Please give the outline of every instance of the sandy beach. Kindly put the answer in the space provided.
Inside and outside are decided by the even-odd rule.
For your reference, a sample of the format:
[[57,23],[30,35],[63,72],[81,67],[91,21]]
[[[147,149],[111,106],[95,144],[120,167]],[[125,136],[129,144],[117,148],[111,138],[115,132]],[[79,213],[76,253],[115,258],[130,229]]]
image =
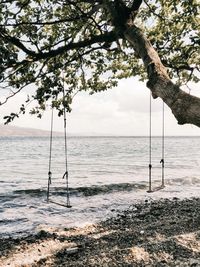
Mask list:
[[16,239],[11,238],[1,239],[0,253],[1,257],[0,262],[0,267],[11,266],[17,267],[34,266],[66,266],[70,267],[89,266],[122,266],[126,267],[135,266],[178,266],[182,267],[187,266],[200,266],[200,198],[180,200],[175,198],[172,200],[163,199],[159,201],[146,202],[133,205],[127,210],[96,225],[90,225],[84,228],[62,229],[45,229],[40,231],[35,235],[25,237]]

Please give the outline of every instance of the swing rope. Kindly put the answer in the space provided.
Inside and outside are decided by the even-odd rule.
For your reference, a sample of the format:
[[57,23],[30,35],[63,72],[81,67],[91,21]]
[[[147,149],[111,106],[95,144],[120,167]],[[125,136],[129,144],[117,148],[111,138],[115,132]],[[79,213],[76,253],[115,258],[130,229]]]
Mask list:
[[151,94],[151,90],[150,92],[149,109],[149,188],[147,192],[152,192],[152,171],[151,173],[152,167],[152,111]]
[[49,164],[48,179],[47,198],[47,202],[49,202],[57,204],[65,207],[70,208],[72,207],[70,203],[69,181],[68,168],[67,146],[67,131],[66,112],[67,112],[66,110],[64,100],[65,102],[65,93],[64,78],[64,74],[63,77],[63,107],[64,133],[64,143],[65,161],[65,173],[64,173],[62,178],[64,179],[65,177],[66,185],[66,191],[67,201],[66,205],[64,204],[59,203],[55,201],[53,201],[49,199],[50,191],[50,186],[52,182],[51,161],[52,163],[52,147],[53,135],[53,131],[54,115],[53,108],[52,106],[51,121],[50,142],[49,155]]
[[[152,189],[152,100],[151,93],[150,91],[149,109],[149,184],[148,193],[153,192]],[[165,143],[165,117],[164,106],[164,102],[163,100],[162,107],[162,145],[161,150],[162,148],[161,157],[162,157],[160,161],[161,165],[162,163],[161,184],[161,188],[163,188],[165,187],[164,174],[164,166],[165,168],[164,161]]]
[[68,163],[67,150],[68,152],[67,145],[67,124],[66,120],[67,122],[66,115],[66,110],[64,102],[65,100],[65,91],[64,80],[64,76],[63,79],[63,107],[64,123],[64,133],[65,149],[65,172],[63,176],[63,180],[65,177],[66,181],[66,187],[67,201],[67,205],[65,205],[69,208],[73,207],[70,205],[70,201],[69,186],[69,182],[68,167]]
[[165,187],[164,174],[164,160],[165,144],[165,127],[164,129],[165,123],[165,118],[164,114],[165,116],[164,112],[165,114],[164,110],[165,112],[164,107],[164,102],[163,100],[162,111],[162,157],[160,161],[160,162],[162,165],[162,178],[161,182],[162,180],[161,187],[163,188]]
[[51,117],[51,124],[50,139],[49,155],[49,164],[48,179],[47,197],[47,202],[49,202],[49,199],[50,187],[52,180],[51,182],[52,176],[51,168],[52,154],[52,148],[53,132],[53,125],[54,115],[53,108],[52,106]]

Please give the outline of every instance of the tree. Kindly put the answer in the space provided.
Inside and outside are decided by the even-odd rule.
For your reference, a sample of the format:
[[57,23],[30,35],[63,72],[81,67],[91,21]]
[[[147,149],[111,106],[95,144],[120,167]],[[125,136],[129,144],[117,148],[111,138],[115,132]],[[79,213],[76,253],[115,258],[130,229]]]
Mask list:
[[[1,88],[10,90],[9,94],[1,104],[6,102],[24,88],[33,83],[37,86],[36,93],[28,97],[26,103],[22,104],[19,113],[25,113],[27,105],[34,99],[39,104],[30,112],[39,116],[49,103],[59,110],[59,116],[63,113],[62,104],[70,111],[70,105],[74,95],[79,91],[87,90],[90,94],[117,86],[117,80],[137,75],[142,80],[147,80],[147,86],[151,91],[154,98],[160,97],[171,109],[179,124],[190,123],[200,127],[200,99],[180,89],[182,85],[187,85],[189,81],[199,82],[200,63],[199,38],[199,9],[200,5],[198,0],[151,0],[67,0],[63,1],[55,0],[31,0],[11,1],[1,0],[0,5],[0,54],[0,80]],[[6,117],[7,123],[15,118],[18,114],[12,113]],[[67,84],[67,92],[63,99],[62,93],[63,83]]]

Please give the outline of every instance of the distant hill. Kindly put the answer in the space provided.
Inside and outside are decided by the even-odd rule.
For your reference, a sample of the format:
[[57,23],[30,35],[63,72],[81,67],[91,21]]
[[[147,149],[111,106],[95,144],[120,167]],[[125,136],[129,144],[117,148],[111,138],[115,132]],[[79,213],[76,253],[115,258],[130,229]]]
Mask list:
[[[50,132],[48,131],[38,129],[28,128],[19,127],[15,126],[5,125],[0,125],[0,136],[49,136],[50,134]],[[63,134],[59,132],[54,132],[54,135],[59,136],[60,136]]]

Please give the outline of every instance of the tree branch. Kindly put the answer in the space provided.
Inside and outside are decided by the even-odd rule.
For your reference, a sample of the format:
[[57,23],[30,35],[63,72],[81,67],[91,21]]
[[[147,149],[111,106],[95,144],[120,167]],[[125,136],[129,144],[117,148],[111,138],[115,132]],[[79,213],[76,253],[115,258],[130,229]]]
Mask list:
[[[26,25],[34,25],[38,26],[53,25],[61,23],[71,22],[75,22],[74,21],[86,18],[91,18],[92,15],[97,11],[100,6],[101,5],[96,5],[92,6],[90,11],[88,11],[88,13],[81,12],[81,15],[74,16],[67,18],[57,20],[47,21],[31,21],[25,22],[27,21],[18,22],[14,23],[0,24],[0,28],[1,27],[5,28],[5,26],[8,27],[10,26],[15,27]],[[73,5],[75,5],[74,2]],[[81,11],[81,9],[78,10]],[[70,4],[72,4],[71,2]]]
[[30,50],[24,46],[24,45],[18,38],[11,36],[8,35],[4,29],[1,29],[1,31],[0,36],[9,43],[11,43],[20,49],[27,54],[33,56],[35,55],[35,52],[34,51]]
[[29,56],[32,58],[28,60],[23,60],[22,63],[29,61],[35,61],[48,58],[51,58],[59,55],[70,50],[74,50],[74,49],[87,47],[92,45],[95,44],[107,42],[111,42],[115,41],[119,38],[114,31],[110,31],[112,32],[107,32],[100,35],[96,35],[92,36],[89,38],[82,41],[76,42],[74,43],[72,42],[66,45],[65,45],[53,50],[51,50],[48,52],[43,52],[37,53],[33,51],[26,48],[20,41],[20,40],[15,37],[6,37],[8,41],[19,48]]
[[134,0],[132,6],[131,7],[131,11],[134,11],[132,12],[138,11],[143,1],[141,0]]
[[176,85],[171,81],[167,73],[167,71],[163,65],[157,53],[153,47],[150,42],[139,28],[134,25],[127,25],[126,32],[125,30],[124,36],[130,43],[133,47],[136,52],[140,57],[142,59],[147,70],[148,76],[149,81],[147,83],[147,87],[151,90],[153,98],[159,97],[169,106],[177,120],[179,124],[183,124],[190,123],[200,127],[200,98],[191,95],[183,91]]

